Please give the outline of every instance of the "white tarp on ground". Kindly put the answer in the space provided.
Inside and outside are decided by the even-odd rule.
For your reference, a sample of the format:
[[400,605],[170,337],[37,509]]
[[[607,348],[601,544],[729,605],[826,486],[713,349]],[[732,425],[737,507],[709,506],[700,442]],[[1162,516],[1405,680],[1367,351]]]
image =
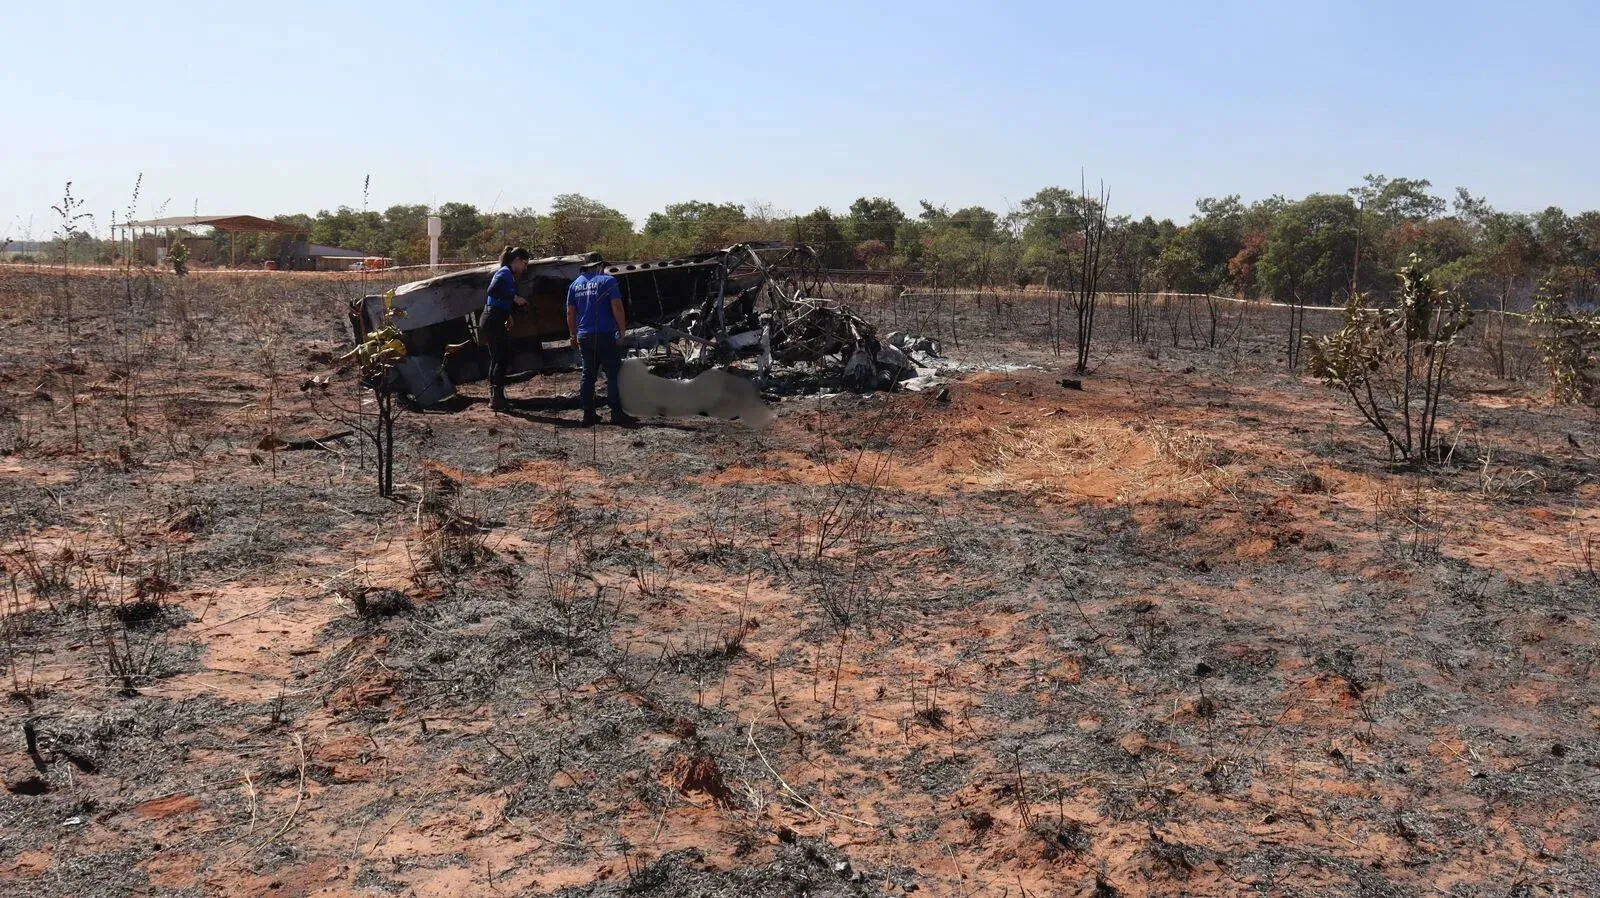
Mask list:
[[910,375],[899,382],[899,388],[911,392],[918,392],[947,385],[949,377],[976,372],[1007,373],[1024,370],[1044,370],[1032,365],[1005,363],[968,363],[944,357],[941,353],[942,345],[935,339],[895,331],[885,338],[886,344],[879,358],[880,365],[898,365],[904,361]]

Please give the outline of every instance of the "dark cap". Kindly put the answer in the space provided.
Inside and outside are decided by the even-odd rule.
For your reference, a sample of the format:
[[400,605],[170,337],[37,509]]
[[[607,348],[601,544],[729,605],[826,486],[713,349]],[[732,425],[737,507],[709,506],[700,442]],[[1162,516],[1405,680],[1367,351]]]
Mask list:
[[597,254],[593,254],[580,265],[582,270],[593,270],[603,268],[605,264],[604,260]]

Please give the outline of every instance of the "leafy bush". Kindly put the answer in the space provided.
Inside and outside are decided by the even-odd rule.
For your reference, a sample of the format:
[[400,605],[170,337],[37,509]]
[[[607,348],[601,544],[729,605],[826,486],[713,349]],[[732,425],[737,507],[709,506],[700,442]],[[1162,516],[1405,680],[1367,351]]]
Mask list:
[[189,251],[185,243],[181,240],[174,240],[167,257],[175,276],[184,277],[188,271]]
[[1440,405],[1451,371],[1450,352],[1459,334],[1471,323],[1472,314],[1463,300],[1438,288],[1413,254],[1410,263],[1399,274],[1402,288],[1398,307],[1370,309],[1363,294],[1353,294],[1346,305],[1343,328],[1329,336],[1305,339],[1312,356],[1309,370],[1327,385],[1345,391],[1365,419],[1384,436],[1391,457],[1410,463],[1437,460],[1436,428]]
[[1551,380],[1552,397],[1556,402],[1600,404],[1600,312],[1579,312],[1571,308],[1563,291],[1551,280],[1542,284],[1536,297],[1532,321],[1541,331],[1541,354]]

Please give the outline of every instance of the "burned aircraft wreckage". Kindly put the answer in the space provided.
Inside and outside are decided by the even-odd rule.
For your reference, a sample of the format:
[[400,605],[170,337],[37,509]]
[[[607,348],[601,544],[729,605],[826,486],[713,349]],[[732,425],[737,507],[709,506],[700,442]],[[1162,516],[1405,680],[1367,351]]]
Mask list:
[[[670,260],[611,263],[603,269],[618,280],[631,327],[623,345],[676,361],[681,372],[754,359],[759,381],[794,366],[825,366],[842,373],[842,385],[860,391],[889,387],[914,372],[904,353],[880,344],[873,326],[835,301],[821,298],[826,276],[810,247],[775,244],[739,244],[725,249]],[[389,301],[381,294],[352,302],[349,319],[357,342],[383,324],[387,300],[397,312],[391,322],[405,342],[406,359],[395,367],[396,389],[424,407],[453,395],[455,386],[486,379],[489,358],[475,334],[494,264],[490,264],[400,286]],[[585,263],[600,260],[596,253],[532,260],[517,283],[517,293],[529,301],[511,320],[512,380],[577,367],[576,351],[568,347],[565,302],[567,289]]]

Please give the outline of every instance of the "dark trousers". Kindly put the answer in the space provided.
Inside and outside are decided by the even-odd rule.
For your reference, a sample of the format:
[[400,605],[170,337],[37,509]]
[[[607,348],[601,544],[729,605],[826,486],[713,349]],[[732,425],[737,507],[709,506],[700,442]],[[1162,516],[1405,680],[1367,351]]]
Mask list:
[[507,369],[511,361],[510,339],[506,328],[510,312],[490,306],[486,309],[480,320],[479,330],[481,338],[489,354],[490,360],[488,376],[491,387],[504,388]]
[[579,343],[582,365],[581,400],[585,418],[595,416],[595,389],[599,373],[603,369],[607,378],[608,401],[613,415],[623,414],[619,383],[619,379],[622,357],[615,335],[611,333],[597,333],[580,336]]

